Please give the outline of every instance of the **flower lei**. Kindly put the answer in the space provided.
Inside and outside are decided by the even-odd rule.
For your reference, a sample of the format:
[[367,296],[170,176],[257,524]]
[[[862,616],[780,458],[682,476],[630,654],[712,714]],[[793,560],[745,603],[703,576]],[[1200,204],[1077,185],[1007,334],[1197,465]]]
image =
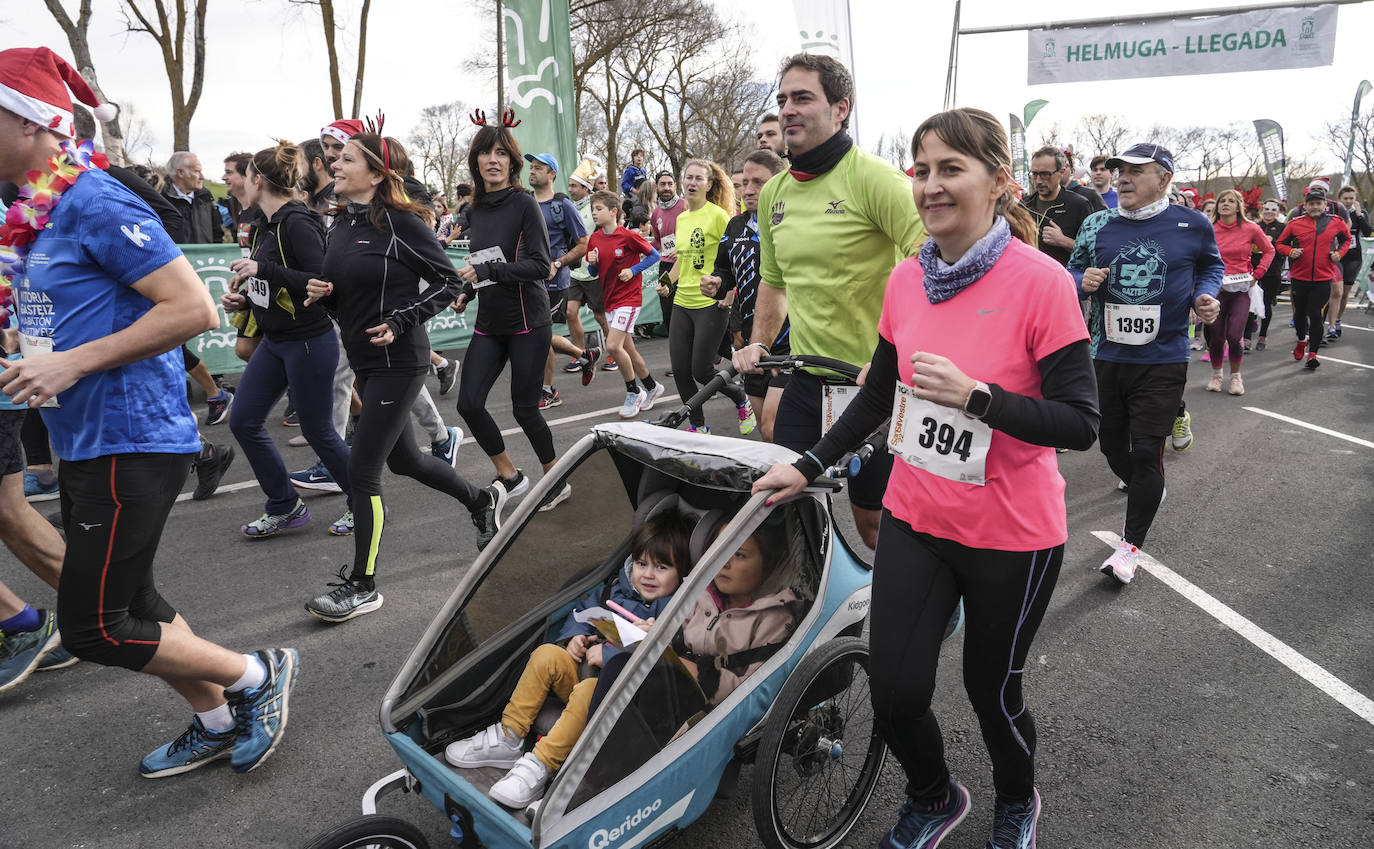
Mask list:
[[8,327],[13,310],[13,281],[24,274],[26,259],[32,244],[47,226],[63,192],[76,182],[81,173],[94,169],[107,169],[109,163],[105,155],[95,152],[91,140],[83,141],[78,144],[69,139],[62,142],[61,152],[49,160],[47,172],[28,171],[24,185],[20,188],[19,199],[8,208],[0,232],[0,326]]

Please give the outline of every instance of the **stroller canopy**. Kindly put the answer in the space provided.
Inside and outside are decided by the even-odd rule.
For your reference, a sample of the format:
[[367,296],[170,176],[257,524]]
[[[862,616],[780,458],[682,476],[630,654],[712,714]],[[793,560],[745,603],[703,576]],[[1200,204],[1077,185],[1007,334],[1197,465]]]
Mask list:
[[770,443],[691,433],[636,422],[599,424],[590,429],[599,447],[610,447],[663,473],[693,485],[714,489],[748,492],[756,478],[775,464],[795,462],[799,455],[790,450]]

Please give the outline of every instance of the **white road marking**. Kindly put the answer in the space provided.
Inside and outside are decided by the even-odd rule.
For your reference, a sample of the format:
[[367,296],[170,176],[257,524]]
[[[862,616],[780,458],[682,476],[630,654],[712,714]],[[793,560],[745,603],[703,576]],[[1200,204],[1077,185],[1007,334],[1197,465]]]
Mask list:
[[1369,332],[1374,332],[1374,327],[1369,327],[1354,325],[1343,324],[1341,329],[1351,329],[1364,331]]
[[[214,494],[220,494],[253,488],[258,486],[256,479],[251,479],[240,483],[227,484],[220,486],[216,489]],[[180,502],[191,500],[193,492],[185,492],[178,495],[175,501]]]
[[1292,424],[1365,447],[1374,449],[1374,442],[1365,440],[1286,416],[1254,407],[1244,406],[1245,410]]
[[[1138,563],[1141,568],[1225,625],[1367,722],[1374,726],[1374,702],[1295,650],[1238,613],[1234,610],[1142,551]],[[1093,535],[1110,547],[1115,548],[1121,540],[1117,534],[1105,531],[1093,531]]]
[[1324,352],[1319,354],[1319,359],[1323,362],[1333,362],[1357,367],[1365,369],[1374,369],[1374,365],[1370,365],[1331,357]]
[[[612,407],[585,413],[547,421],[550,428],[561,425],[618,413],[620,407]],[[654,410],[649,411],[650,414],[661,412],[658,405],[664,402],[678,400],[680,396],[676,394],[664,394],[656,401]],[[502,436],[511,436],[524,432],[517,426],[500,431]],[[463,439],[462,445],[476,444],[475,436]],[[614,421],[629,421],[622,420],[617,416]]]
[[[546,422],[551,428],[556,426],[617,413],[621,407],[613,407],[553,420]],[[257,487],[258,483],[255,478],[243,482],[222,485],[216,489],[215,494],[227,493]],[[676,401],[680,396],[676,394],[664,394],[656,402],[655,409],[648,412],[652,413],[659,412],[658,405],[664,402]],[[502,436],[510,436],[522,433],[522,429],[518,426],[501,431]],[[192,492],[185,492],[177,496],[176,503],[191,500]],[[475,444],[475,438],[467,437],[459,444],[464,445]]]

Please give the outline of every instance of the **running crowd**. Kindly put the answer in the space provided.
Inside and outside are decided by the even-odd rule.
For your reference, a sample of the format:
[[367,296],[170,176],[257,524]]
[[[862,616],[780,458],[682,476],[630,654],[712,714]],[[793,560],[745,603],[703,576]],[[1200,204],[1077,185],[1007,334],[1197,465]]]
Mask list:
[[[382,466],[455,499],[482,550],[499,530],[506,506],[532,484],[514,463],[486,401],[499,376],[508,372],[513,417],[546,473],[558,459],[543,410],[561,403],[554,375],[618,371],[626,389],[620,418],[638,418],[664,395],[636,346],[655,331],[639,322],[647,273],[660,300],[675,390],[688,399],[729,359],[741,376],[724,388],[739,428],[796,451],[796,464],[773,467],[754,488],[797,494],[874,431],[887,430],[887,444],[848,485],[858,535],[874,553],[871,681],[878,726],[907,774],[906,800],[883,848],[931,849],[967,816],[970,793],[949,773],[932,704],[937,656],[949,622],[966,610],[965,683],[989,753],[996,789],[991,847],[1033,846],[1041,801],[1034,783],[1035,725],[1021,695],[1021,670],[1063,564],[1068,519],[1055,451],[1099,449],[1128,495],[1120,545],[1098,569],[1117,584],[1130,584],[1164,493],[1163,451],[1194,443],[1184,392],[1191,352],[1207,344],[1208,390],[1242,395],[1245,353],[1265,350],[1280,288],[1291,286],[1296,361],[1315,371],[1321,345],[1337,339],[1370,224],[1354,189],[1314,180],[1291,218],[1279,201],[1228,189],[1212,200],[1173,186],[1174,155],[1150,141],[1092,161],[1080,180],[1068,151],[1046,146],[1032,155],[1029,188],[1014,184],[1006,132],[990,114],[966,107],[930,116],[914,134],[909,174],[857,148],[847,131],[854,95],[848,71],[831,58],[799,53],[782,63],[775,112],[758,123],[758,146],[734,173],[701,158],[649,177],[646,152],[636,149],[615,193],[590,169],[572,171],[568,197],[554,191],[561,165],[550,152],[521,153],[512,115],[482,116],[466,159],[473,181],[450,203],[424,191],[402,142],[385,134],[384,121],[333,120],[315,138],[225,158],[223,211],[204,188],[201,160],[186,151],[173,154],[164,177],[109,165],[74,126],[73,95],[103,120],[111,110],[48,48],[0,50],[0,200],[9,206],[0,242],[8,320],[0,376],[0,534],[15,556],[56,591],[56,605],[31,606],[0,583],[0,692],[35,672],[87,660],[162,677],[194,711],[186,732],[143,758],[140,773],[156,779],[227,757],[237,771],[256,769],[280,743],[300,659],[293,648],[232,651],[200,637],[155,586],[152,568],[160,533],[193,465],[197,498],[209,497],[237,451],[249,462],[266,506],[241,532],[258,541],[310,522],[299,488],[343,492],[349,507],[328,529],[354,538],[354,557],[305,609],[324,621],[340,623],[382,607],[377,575],[385,530]],[[217,325],[228,313],[245,367],[234,391],[221,388],[183,344]],[[177,245],[226,236],[241,246],[229,292],[215,304]],[[493,467],[491,481],[469,481],[455,470],[463,429],[445,423],[426,384],[431,372]],[[425,323],[444,309],[475,310],[473,335],[460,363],[432,350]],[[266,426],[281,398],[319,463],[290,474]],[[774,373],[761,359],[793,352],[869,365],[858,386],[821,369]],[[226,421],[236,447],[202,439],[184,392],[187,373],[206,391],[208,427]],[[25,498],[60,498],[59,532]],[[567,485],[538,508],[548,511],[575,496]],[[443,247],[461,240],[469,252],[456,266]],[[422,448],[410,435],[413,416],[430,439]],[[493,734],[463,745],[512,747]],[[698,408],[688,429],[710,433]],[[582,329],[586,305],[598,330]]]

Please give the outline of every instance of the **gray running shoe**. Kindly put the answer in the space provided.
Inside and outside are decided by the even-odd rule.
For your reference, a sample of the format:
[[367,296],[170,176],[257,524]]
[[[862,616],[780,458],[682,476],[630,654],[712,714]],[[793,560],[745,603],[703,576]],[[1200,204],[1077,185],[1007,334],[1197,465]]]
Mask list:
[[351,510],[345,513],[339,519],[332,523],[329,529],[330,533],[338,536],[353,535],[355,526],[354,517]]
[[459,364],[458,360],[455,358],[449,360],[449,364],[445,367],[440,369],[436,369],[441,396],[446,395],[453,387],[458,376]]
[[483,550],[493,539],[500,527],[500,505],[504,503],[500,482],[489,485],[482,490],[482,498],[471,512],[471,520],[477,531],[476,540],[479,551]]
[[264,513],[257,519],[242,526],[242,531],[245,536],[254,539],[261,539],[274,536],[284,530],[301,527],[310,521],[310,513],[303,501],[298,498],[296,504],[289,512],[281,514],[274,514]]
[[307,611],[318,618],[330,622],[339,623],[374,611],[382,607],[383,597],[374,587],[370,588],[353,581],[346,576],[350,566],[346,564],[337,572],[341,582],[328,582],[334,589],[313,599],[305,605]]

